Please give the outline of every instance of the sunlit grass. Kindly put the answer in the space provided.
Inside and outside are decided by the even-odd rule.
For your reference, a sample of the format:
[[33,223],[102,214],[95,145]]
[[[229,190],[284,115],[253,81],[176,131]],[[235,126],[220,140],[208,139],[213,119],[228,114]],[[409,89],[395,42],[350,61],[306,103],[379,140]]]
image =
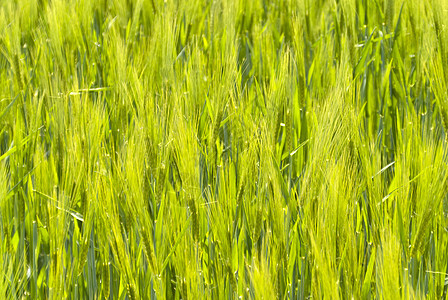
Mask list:
[[274,299],[445,299],[448,291],[448,168],[447,164],[448,94],[448,4],[443,0],[240,1],[84,0],[0,1],[0,299]]

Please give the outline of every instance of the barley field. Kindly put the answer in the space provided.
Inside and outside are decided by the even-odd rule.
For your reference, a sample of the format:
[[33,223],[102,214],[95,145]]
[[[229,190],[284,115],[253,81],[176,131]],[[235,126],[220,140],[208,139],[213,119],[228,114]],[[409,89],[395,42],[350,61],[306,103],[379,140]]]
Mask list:
[[448,1],[442,0],[98,0],[0,0],[0,299],[447,299],[448,284]]

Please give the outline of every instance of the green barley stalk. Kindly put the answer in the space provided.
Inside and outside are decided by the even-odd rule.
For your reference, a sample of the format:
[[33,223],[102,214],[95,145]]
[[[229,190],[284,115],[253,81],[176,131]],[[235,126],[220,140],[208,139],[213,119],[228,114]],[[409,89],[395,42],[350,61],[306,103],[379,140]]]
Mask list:
[[264,206],[260,205],[257,211],[254,230],[253,242],[256,243],[260,237],[262,224],[263,220],[263,207]]
[[25,204],[24,200],[22,196],[18,194],[16,194],[15,197],[16,197],[17,205],[18,214],[19,222],[23,222],[25,217]]
[[286,134],[285,132],[286,138],[286,144],[285,142],[286,148],[286,152],[288,152],[288,153],[292,151],[292,139],[293,141],[292,133],[293,135],[292,127],[293,127],[292,123],[292,119],[291,114],[289,109],[288,108],[286,115]]
[[280,123],[282,122],[283,114],[281,109],[279,108],[277,108],[275,122],[273,123],[274,133],[273,145],[274,153],[275,153],[276,146],[278,142],[280,131],[281,128]]
[[430,226],[433,215],[432,211],[433,210],[429,209],[424,212],[424,213],[415,236],[413,244],[411,250],[411,257],[416,257],[417,254],[422,252],[425,244],[425,240],[427,233],[429,225]]
[[243,198],[245,187],[246,181],[246,177],[244,174],[241,180],[241,182],[237,195],[237,207],[241,208],[240,209],[241,211]]
[[85,264],[87,260],[87,256],[89,248],[89,239],[87,238],[86,237],[80,246],[80,249],[78,265],[77,272],[78,276],[82,274]]
[[126,287],[128,294],[130,300],[133,300],[138,299],[137,294],[135,288],[136,287],[132,284],[128,283],[126,286]]
[[157,201],[161,201],[161,199],[163,195],[164,186],[166,177],[166,168],[164,163],[163,162],[159,168],[157,184],[156,196]]
[[443,9],[440,4],[438,5],[434,5],[433,9],[434,11],[434,23],[436,35],[439,43],[440,52],[442,61],[442,70],[441,72],[444,77],[444,81],[447,86],[448,84],[448,60],[447,56],[448,52],[447,53],[446,43],[447,43],[445,38],[446,34],[444,34],[443,26],[442,22],[443,18]]
[[16,78],[19,90],[23,90],[23,86],[24,86],[21,73],[20,68],[19,58],[17,54],[14,54],[13,59],[13,70],[16,76]]
[[218,159],[217,155],[216,141],[218,140],[219,136],[219,130],[222,119],[223,113],[223,109],[219,106],[218,109],[216,117],[213,123],[212,135],[210,141],[209,148],[211,152],[211,161],[213,164],[217,163],[217,159]]
[[150,265],[151,269],[153,273],[157,273],[156,266],[155,260],[156,261],[149,233],[144,225],[140,229],[140,233],[143,244],[143,247],[144,253]]
[[104,263],[102,269],[102,288],[104,298],[108,299],[110,295],[110,274],[109,263]]
[[237,289],[237,284],[234,273],[233,274],[232,269],[229,263],[227,266],[227,270],[228,276],[230,283],[231,286],[233,291],[235,292],[239,289]]
[[11,254],[13,253],[13,249],[12,247],[10,234],[9,223],[7,222],[6,221],[3,225],[4,234],[5,238],[6,249],[7,253]]
[[387,0],[386,3],[386,9],[385,13],[386,21],[386,26],[388,26],[390,32],[394,30],[393,26],[394,26],[393,22],[394,18],[395,4],[395,0]]
[[193,236],[196,241],[198,241],[199,237],[199,225],[198,214],[195,202],[193,198],[191,196],[190,199],[188,201],[188,205],[190,209],[192,217]]

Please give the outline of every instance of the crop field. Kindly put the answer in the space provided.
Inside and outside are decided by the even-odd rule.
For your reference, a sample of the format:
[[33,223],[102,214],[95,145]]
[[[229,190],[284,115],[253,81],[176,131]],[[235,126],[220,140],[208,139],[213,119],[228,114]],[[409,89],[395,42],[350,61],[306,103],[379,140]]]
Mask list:
[[0,299],[448,299],[448,0],[117,0],[0,0]]

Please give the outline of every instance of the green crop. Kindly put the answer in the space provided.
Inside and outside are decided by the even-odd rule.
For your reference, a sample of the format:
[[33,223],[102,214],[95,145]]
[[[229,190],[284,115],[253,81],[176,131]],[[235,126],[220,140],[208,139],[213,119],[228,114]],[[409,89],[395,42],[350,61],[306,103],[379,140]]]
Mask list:
[[447,299],[448,285],[448,4],[447,0],[255,0],[190,0],[13,0],[0,3],[0,299],[430,299]]

